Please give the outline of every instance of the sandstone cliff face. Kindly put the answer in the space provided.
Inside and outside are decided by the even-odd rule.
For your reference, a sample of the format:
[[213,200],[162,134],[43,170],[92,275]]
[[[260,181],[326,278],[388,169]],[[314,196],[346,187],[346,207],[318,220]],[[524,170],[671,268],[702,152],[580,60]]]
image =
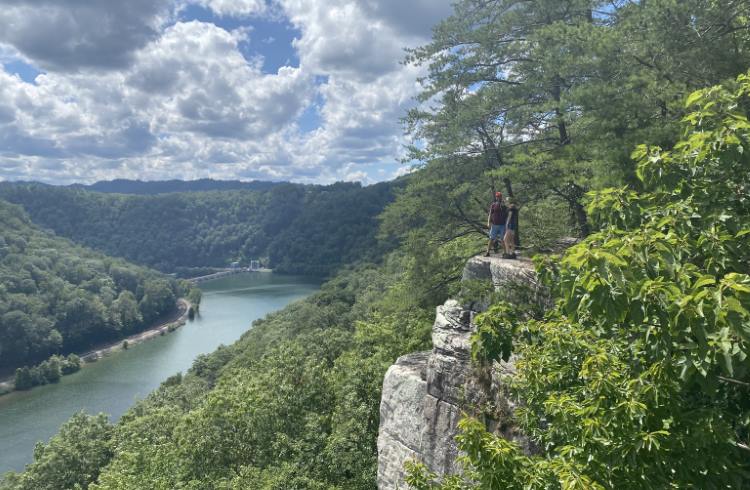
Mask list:
[[[432,333],[433,351],[410,354],[402,357],[387,371],[384,381],[380,412],[378,486],[380,490],[406,489],[404,463],[410,460],[421,461],[432,471],[440,475],[456,472],[458,451],[455,441],[458,423],[464,411],[474,411],[490,402],[495,409],[495,415],[509,412],[513,408],[504,393],[501,378],[512,371],[512,365],[496,365],[491,373],[479,372],[472,366],[470,356],[470,337],[474,328],[473,321],[478,306],[463,306],[453,299],[438,307]],[[536,284],[531,262],[505,260],[494,258],[475,257],[467,263],[463,276],[464,280],[491,280],[497,289],[511,283]],[[514,431],[495,418],[489,426],[508,438],[520,438]]]

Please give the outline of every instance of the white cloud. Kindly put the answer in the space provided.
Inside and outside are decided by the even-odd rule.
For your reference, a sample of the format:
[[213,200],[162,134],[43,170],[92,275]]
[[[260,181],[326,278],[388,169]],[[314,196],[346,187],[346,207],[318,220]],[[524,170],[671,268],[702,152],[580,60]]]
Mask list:
[[169,0],[105,0],[93,2],[82,2],[78,0],[2,0],[0,4],[0,43],[10,44],[27,57],[34,60],[41,68],[65,71],[74,71],[85,68],[112,69],[124,67],[131,61],[133,53],[158,36],[160,25],[167,20]]
[[[419,89],[416,81],[421,69],[400,64],[404,47],[426,42],[427,20],[443,16],[449,1],[416,0],[404,7],[414,22],[399,16],[399,4],[391,0],[278,0],[270,7],[259,0],[176,0],[199,3],[221,15],[237,17],[285,15],[302,33],[295,42],[301,66],[280,68],[276,74],[262,73],[262,59],[241,53],[241,43],[254,33],[250,24],[231,32],[201,21],[165,23],[170,16],[162,2],[153,2],[137,14],[125,7],[129,2],[95,4],[106,11],[105,20],[119,11],[124,19],[122,27],[88,26],[79,35],[83,47],[80,53],[65,36],[74,36],[65,22],[80,22],[97,10],[81,2],[40,0],[49,11],[39,17],[53,32],[43,35],[31,33],[29,24],[15,24],[11,32],[3,29],[29,2],[6,0],[11,12],[0,12],[0,53],[5,59],[18,56],[48,72],[38,76],[34,86],[0,70],[0,178],[20,178],[62,182],[89,181],[118,177],[148,179],[197,177],[279,179],[312,182],[343,180],[379,181],[403,170],[394,164],[400,157],[404,141],[399,120]],[[319,104],[320,128],[300,132],[298,119],[311,104]],[[119,44],[110,38],[127,26],[132,32]],[[62,46],[32,49],[58,39]],[[101,51],[87,59],[98,41]],[[170,9],[179,9],[183,3],[173,3]]]
[[270,10],[265,0],[194,0],[194,3],[210,9],[219,15],[223,16],[242,17],[248,17],[266,14]]
[[368,0],[329,0],[324,3],[305,0],[278,0],[288,17],[302,32],[301,38],[296,42],[303,70],[326,76],[328,81],[319,88],[324,98],[321,127],[306,138],[303,146],[305,154],[316,155],[316,161],[328,165],[321,175],[335,175],[348,180],[356,173],[351,171],[351,165],[391,164],[400,159],[405,141],[399,120],[413,103],[413,98],[419,91],[417,80],[423,69],[400,64],[407,46],[415,46],[427,41],[423,18],[438,19],[449,9],[449,1],[417,1],[408,9],[416,20],[410,30],[408,21],[393,22],[398,15],[397,3],[392,1],[378,3]]

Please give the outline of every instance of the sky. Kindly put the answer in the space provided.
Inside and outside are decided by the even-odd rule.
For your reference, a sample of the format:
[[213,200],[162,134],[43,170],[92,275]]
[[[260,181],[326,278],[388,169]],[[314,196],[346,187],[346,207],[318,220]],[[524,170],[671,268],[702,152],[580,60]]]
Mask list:
[[0,0],[0,180],[32,180],[62,184],[123,178],[147,180],[205,178],[251,180],[285,180],[307,183],[358,181],[368,184],[391,179],[408,171],[410,165],[401,162],[406,141],[400,119],[413,104],[425,68],[403,64],[404,49],[428,43],[433,26],[451,13],[451,0]]

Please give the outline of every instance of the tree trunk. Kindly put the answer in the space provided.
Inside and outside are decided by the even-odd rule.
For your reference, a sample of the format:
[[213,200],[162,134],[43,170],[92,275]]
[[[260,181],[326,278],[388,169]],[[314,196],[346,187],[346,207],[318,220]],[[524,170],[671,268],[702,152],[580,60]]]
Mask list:
[[571,181],[566,184],[563,188],[552,187],[552,191],[567,202],[577,225],[579,238],[584,238],[590,234],[590,228],[585,207],[582,203],[583,198],[586,192],[584,188]]
[[556,118],[559,137],[559,144],[562,146],[569,144],[570,140],[566,124],[564,120],[563,113],[559,105],[561,100],[563,80],[559,76],[555,76],[555,80],[553,85],[551,94],[553,98],[558,105],[555,109]]

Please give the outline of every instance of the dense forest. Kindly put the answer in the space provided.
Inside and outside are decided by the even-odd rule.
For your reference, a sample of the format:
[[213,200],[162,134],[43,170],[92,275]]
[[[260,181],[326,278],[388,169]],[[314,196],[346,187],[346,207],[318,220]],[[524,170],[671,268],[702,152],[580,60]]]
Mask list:
[[0,325],[0,372],[19,366],[35,364],[53,355],[80,351],[102,341],[113,340],[144,329],[161,316],[174,310],[176,297],[189,294],[187,283],[166,278],[158,273],[89,250],[37,228],[20,208],[0,200]]
[[[750,234],[750,77],[750,6],[744,1],[680,0],[619,1],[569,0],[459,0],[454,15],[435,27],[432,43],[410,52],[407,61],[427,67],[420,100],[430,105],[408,113],[405,128],[413,137],[412,157],[422,162],[380,217],[379,239],[400,244],[394,251],[368,234],[361,263],[343,269],[316,295],[259,321],[238,343],[197,359],[189,373],[172,377],[113,426],[102,416],[77,415],[38,451],[25,472],[6,476],[2,489],[88,488],[371,489],[375,484],[378,408],[384,371],[399,355],[426,348],[435,305],[456,294],[464,259],[482,250],[488,196],[496,189],[512,190],[521,204],[521,241],[543,252],[558,238],[575,233],[584,241],[559,257],[539,258],[539,271],[557,302],[544,317],[529,321],[512,305],[497,303],[477,322],[482,334],[474,339],[475,361],[481,365],[514,355],[519,375],[508,386],[520,403],[512,417],[540,449],[533,457],[488,432],[481,418],[462,421],[466,474],[441,481],[416,464],[410,478],[416,489],[741,488],[748,487],[749,410]],[[90,199],[115,199],[135,205],[131,198],[62,190],[44,206],[52,213],[56,199],[77,212],[100,212]],[[13,191],[34,218],[42,215],[22,186]],[[281,201],[267,209],[278,211],[290,196],[279,185],[270,191]],[[43,224],[61,232],[72,222],[61,215]],[[107,248],[105,232],[76,240],[102,239],[97,248]],[[355,261],[359,254],[340,254],[335,261]],[[366,230],[377,232],[376,210]],[[296,259],[313,262],[315,255],[302,253]],[[306,227],[294,226],[287,240]]]
[[252,190],[257,191],[267,190],[279,184],[274,182],[258,181],[249,181],[251,182],[207,179],[200,179],[189,181],[176,180],[158,181],[147,181],[120,179],[116,179],[109,181],[101,181],[90,185],[80,184],[73,184],[68,187],[107,193],[136,194],[151,195],[155,194],[181,192],[193,192],[223,190]]
[[58,234],[108,254],[171,273],[194,267],[226,267],[232,262],[263,258],[278,272],[325,276],[340,264],[374,259],[387,245],[375,239],[378,227],[377,217],[393,198],[394,182],[363,187],[359,184],[339,183],[328,186],[310,186],[294,184],[276,184],[263,191],[244,190],[137,195],[108,194],[39,184],[19,183],[0,183],[0,197],[23,206],[34,221]]

